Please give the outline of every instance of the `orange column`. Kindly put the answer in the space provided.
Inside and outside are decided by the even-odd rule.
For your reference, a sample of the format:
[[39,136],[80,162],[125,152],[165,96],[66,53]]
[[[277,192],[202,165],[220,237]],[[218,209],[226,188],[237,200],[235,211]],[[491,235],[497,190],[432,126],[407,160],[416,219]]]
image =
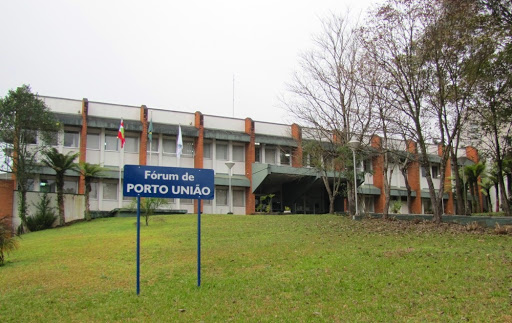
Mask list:
[[[445,214],[449,214],[453,215],[454,213],[454,204],[453,193],[451,187],[452,182],[451,179],[451,165],[450,158],[448,158],[446,165],[444,181],[444,190],[446,191],[447,187],[447,183],[448,184],[450,188],[448,192],[449,197],[447,202],[444,202],[444,198],[443,197],[444,212]],[[438,154],[442,159],[443,153],[443,149],[445,148],[441,145],[438,145]]]
[[245,118],[245,133],[249,134],[250,138],[250,142],[246,144],[245,149],[245,176],[249,179],[250,183],[250,187],[246,189],[245,200],[246,198],[246,214],[255,214],[255,196],[252,192],[252,165],[255,161],[255,125],[253,120],[249,118]]
[[421,209],[422,205],[421,200],[420,170],[420,167],[417,156],[417,147],[415,141],[407,140],[407,148],[408,152],[414,155],[414,160],[409,164],[407,172],[408,180],[410,186],[412,191],[416,192],[416,196],[412,202],[412,210],[409,210],[409,213],[416,214],[422,214]]
[[[469,146],[467,147],[466,148],[466,156],[467,158],[475,163],[477,163],[479,162],[479,158],[478,151],[476,148]],[[478,195],[480,207],[481,208],[478,212],[482,212],[483,208],[483,198],[481,190],[478,190]],[[481,182],[481,178],[479,176],[478,180],[478,184],[479,186]]]
[[148,139],[147,134],[148,136],[148,108],[144,105],[143,104],[140,108],[140,120],[142,124],[142,131],[140,140],[139,159],[139,165],[146,165],[147,163],[147,150],[148,142],[147,144]]
[[[0,198],[2,202],[0,205],[0,217],[6,216],[5,220],[8,227],[12,227],[13,210],[14,202],[14,191],[13,189],[15,181],[13,180],[0,180]],[[15,231],[15,228],[12,228],[12,231]]]
[[[204,118],[202,113],[196,110],[195,115],[195,126],[198,130],[198,138],[196,138],[194,145],[194,168],[203,168],[204,156]],[[201,200],[197,200],[194,204],[194,212],[197,213],[198,209],[198,204]],[[201,212],[203,212],[202,207],[201,208]]]
[[[87,129],[88,103],[88,99],[83,97],[82,104],[82,111],[81,115],[82,119],[82,126],[81,130],[79,162],[82,163],[86,162],[86,158],[87,136]],[[84,176],[80,175],[79,181],[78,194],[85,194],[85,180]]]
[[296,167],[298,168],[302,167],[303,156],[302,143],[302,135],[300,126],[295,123],[291,125],[291,129],[292,137],[297,143],[297,149],[296,147],[293,151],[292,158],[292,167]]
[[[378,156],[373,158],[372,162],[373,174],[373,185],[381,190],[381,194],[376,198],[374,208],[376,213],[384,213],[385,200],[384,177],[384,158],[382,154],[378,154]],[[374,135],[371,139],[371,146],[380,152],[381,152],[382,148],[382,142],[380,136]]]

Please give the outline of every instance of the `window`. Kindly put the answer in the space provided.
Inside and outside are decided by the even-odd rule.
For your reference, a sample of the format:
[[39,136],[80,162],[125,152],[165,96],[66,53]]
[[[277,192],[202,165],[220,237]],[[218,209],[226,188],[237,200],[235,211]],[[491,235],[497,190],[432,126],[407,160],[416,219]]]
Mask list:
[[175,154],[176,152],[176,139],[172,138],[164,138],[163,141],[163,152],[169,154]]
[[365,160],[363,163],[363,167],[365,172],[371,172],[372,170],[372,160]]
[[90,190],[89,195],[90,199],[98,200],[98,183],[96,182],[91,182],[91,192]]
[[99,150],[100,148],[100,134],[96,133],[88,133],[87,136],[87,149],[95,150]]
[[105,150],[108,151],[118,151],[119,148],[118,144],[119,140],[117,137],[117,133],[116,135],[112,134],[105,134]]
[[228,191],[227,188],[223,187],[221,188],[216,188],[215,194],[216,204],[216,205],[221,206],[226,206],[228,205],[227,198]]
[[73,131],[65,131],[64,136],[64,147],[75,147],[73,148],[79,147],[79,132]]
[[184,205],[191,205],[193,204],[193,200],[191,199],[182,199],[184,198],[180,199],[180,203]]
[[103,199],[106,200],[116,200],[118,199],[117,192],[118,183],[116,182],[104,182],[103,185]]
[[209,143],[204,143],[203,150],[203,158],[207,159],[211,159],[212,158],[212,154],[211,149],[212,144],[208,142]]
[[43,177],[40,181],[40,192],[52,193],[56,192],[56,184],[54,179],[44,178]]
[[439,178],[440,176],[439,170],[439,166],[435,165],[435,167],[433,164],[432,169],[432,178]]
[[233,145],[233,161],[237,162],[241,162],[245,161],[245,147],[240,145]]
[[22,137],[21,141],[27,144],[36,144],[37,142],[37,131],[33,130],[25,129],[27,130],[22,131]]
[[426,177],[426,170],[422,165],[421,170],[421,175],[422,177]]
[[183,143],[183,147],[182,154],[187,155],[193,156],[194,154],[194,142],[192,141],[184,141]]
[[39,141],[43,144],[45,144],[53,146],[58,146],[58,132],[52,132],[48,131],[50,132],[45,132],[41,134],[40,135]]
[[233,190],[233,206],[238,207],[244,207],[245,205],[245,194],[244,190],[240,190],[236,189],[238,190]]
[[260,146],[256,146],[255,149],[255,162],[261,162],[261,150]]
[[265,148],[265,163],[272,164],[276,164],[275,148]]
[[63,189],[64,193],[71,194],[77,194],[77,189],[78,183],[77,181],[69,180],[65,180],[64,183]]
[[303,153],[303,157],[302,162],[303,167],[310,167],[310,155],[306,153]]
[[126,136],[125,139],[125,143],[124,148],[125,152],[130,153],[137,153],[139,152],[138,137],[132,136]]
[[290,165],[291,163],[291,149],[287,148],[283,148],[280,152],[280,164],[283,165]]
[[216,143],[216,159],[219,160],[228,160],[228,144],[226,143],[218,143],[220,142]]
[[148,142],[147,149],[148,152],[158,152],[159,150],[159,139],[153,135],[152,141]]

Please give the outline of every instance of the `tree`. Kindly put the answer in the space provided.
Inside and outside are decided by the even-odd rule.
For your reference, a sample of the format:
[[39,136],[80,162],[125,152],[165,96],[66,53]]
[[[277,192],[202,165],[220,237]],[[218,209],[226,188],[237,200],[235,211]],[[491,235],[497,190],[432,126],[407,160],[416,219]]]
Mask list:
[[[167,199],[150,197],[151,198],[142,198],[141,201],[141,209],[144,210],[145,222],[147,227],[149,224],[149,217],[154,214],[155,210],[162,206],[164,206],[168,203]],[[130,207],[131,209],[135,209],[136,201],[134,201]]]
[[90,193],[92,188],[91,185],[93,179],[98,177],[106,169],[96,164],[92,164],[85,162],[81,162],[78,164],[78,168],[85,181],[85,195],[84,193],[85,201],[85,216],[84,216],[87,221],[91,221],[90,208]]
[[[394,96],[393,107],[397,112],[397,126],[401,128],[400,133],[404,133],[406,137],[417,142],[420,163],[426,171],[426,178],[433,207],[434,221],[440,224],[442,215],[441,204],[444,182],[441,181],[440,191],[436,194],[430,170],[431,166],[428,156],[427,144],[434,136],[435,128],[432,120],[435,115],[426,103],[433,71],[421,46],[426,28],[432,25],[435,20],[439,8],[427,0],[389,0],[371,13],[372,18],[367,22],[362,30],[363,43],[367,53],[384,74],[385,86]],[[441,164],[441,176],[444,177],[445,167]],[[447,161],[447,154],[443,154],[443,161]]]
[[13,173],[16,179],[19,204],[19,216],[21,220],[20,232],[23,232],[26,227],[27,199],[26,194],[30,187],[30,182],[38,167],[37,156],[47,149],[47,144],[55,138],[55,133],[60,127],[53,114],[44,103],[34,95],[28,85],[23,85],[14,91],[10,90],[5,98],[0,98],[0,147],[3,152],[4,160],[0,162],[0,170]]
[[[352,27],[348,12],[344,17],[330,16],[322,21],[322,32],[314,38],[314,48],[300,56],[300,68],[294,75],[293,79],[288,85],[288,94],[283,101],[291,115],[298,119],[304,127],[304,134],[329,146],[321,155],[323,160],[318,159],[317,167],[322,174],[323,182],[329,196],[330,204],[329,208],[330,212],[334,212],[334,201],[343,182],[347,181],[347,191],[353,191],[348,196],[349,208],[353,214],[355,206],[353,197],[356,185],[346,174],[352,159],[346,144],[353,138],[363,142],[363,134],[368,133],[372,113],[362,99],[357,74],[361,67],[360,50],[356,35],[357,26]],[[324,147],[320,145],[312,149],[317,152]]]
[[64,178],[66,171],[74,169],[76,168],[74,161],[79,154],[69,152],[65,154],[60,153],[57,149],[51,148],[50,150],[44,152],[44,157],[42,161],[43,164],[51,168],[55,171],[56,175],[57,199],[58,205],[59,221],[59,225],[61,226],[65,225],[64,195]]
[[18,244],[17,240],[15,238],[12,234],[9,225],[7,225],[6,217],[0,219],[0,266],[4,265],[5,258],[5,254],[17,248]]

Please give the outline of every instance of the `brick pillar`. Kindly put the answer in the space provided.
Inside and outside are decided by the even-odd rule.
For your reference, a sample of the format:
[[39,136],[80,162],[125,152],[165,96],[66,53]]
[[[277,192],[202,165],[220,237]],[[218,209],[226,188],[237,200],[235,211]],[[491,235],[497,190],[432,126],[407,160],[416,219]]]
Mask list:
[[[198,137],[194,143],[194,168],[203,168],[204,156],[204,118],[202,113],[196,110],[195,115],[195,126],[198,130]],[[194,213],[197,213],[198,209],[198,204],[201,200],[197,200],[194,204]],[[202,207],[201,208],[201,212],[203,212]]]
[[252,165],[255,161],[255,125],[253,120],[249,118],[245,118],[245,133],[249,134],[250,138],[250,142],[246,144],[245,151],[245,176],[249,179],[250,183],[250,187],[246,189],[246,214],[255,214],[255,196],[252,191]]
[[11,227],[13,232],[16,230],[12,226],[12,221],[14,214],[13,215],[14,199],[14,194],[15,180],[0,180],[0,199],[3,203],[0,203],[0,219],[6,217],[5,221],[8,227]]
[[[384,175],[384,157],[381,153],[377,157],[373,157],[372,161],[373,175],[373,185],[379,189],[381,193],[375,200],[374,208],[376,213],[384,213],[385,200]],[[382,147],[382,142],[380,137],[374,134],[371,139],[371,147],[375,148],[376,150],[381,151]]]
[[302,166],[303,157],[302,140],[302,134],[300,126],[295,123],[291,125],[292,138],[297,142],[297,146],[298,147],[293,150],[292,159],[292,167],[294,167],[301,168]]
[[[85,163],[86,161],[87,133],[88,131],[87,121],[88,111],[88,99],[83,97],[82,104],[82,110],[81,114],[82,120],[82,126],[80,136],[80,148],[79,163]],[[78,194],[85,194],[85,177],[82,175],[80,175],[79,179]]]
[[139,159],[139,165],[147,165],[147,157],[148,135],[148,108],[144,105],[143,104],[140,108],[140,120],[142,124],[142,131],[140,140]]
[[[466,156],[467,158],[475,163],[477,163],[479,162],[479,158],[478,151],[476,148],[469,146],[467,146],[466,149]],[[479,188],[478,192],[478,196],[480,204],[480,208],[479,212],[482,212],[483,208],[483,198],[481,190]],[[481,183],[481,178],[478,178],[478,185],[482,184]]]
[[417,146],[414,141],[408,140],[407,143],[407,151],[414,155],[414,160],[409,164],[407,172],[408,180],[410,186],[412,191],[416,192],[416,197],[413,198],[412,203],[412,210],[409,210],[409,213],[416,214],[422,214],[421,209],[422,205],[421,200],[420,170],[420,166],[418,161],[417,150]]
[[[452,183],[451,176],[451,159],[449,158],[448,157],[445,170],[444,185],[445,185],[444,189],[446,192],[446,190],[449,185],[448,197],[449,195],[448,201],[445,202],[443,197],[444,213],[447,214],[454,215],[454,202],[453,193],[451,187]],[[443,153],[443,149],[446,149],[440,143],[438,146],[438,154],[442,159]],[[443,194],[444,196],[444,191]]]

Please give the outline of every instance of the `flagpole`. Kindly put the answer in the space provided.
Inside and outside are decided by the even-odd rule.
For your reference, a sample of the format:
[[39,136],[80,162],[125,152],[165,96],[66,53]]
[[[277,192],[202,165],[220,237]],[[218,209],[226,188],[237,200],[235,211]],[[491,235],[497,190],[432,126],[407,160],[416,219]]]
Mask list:
[[[176,147],[177,166],[178,167],[180,167],[180,159],[182,151],[183,145],[181,127],[180,123],[179,125],[178,134],[177,138]],[[176,205],[179,210],[181,206],[180,199],[178,199]]]

